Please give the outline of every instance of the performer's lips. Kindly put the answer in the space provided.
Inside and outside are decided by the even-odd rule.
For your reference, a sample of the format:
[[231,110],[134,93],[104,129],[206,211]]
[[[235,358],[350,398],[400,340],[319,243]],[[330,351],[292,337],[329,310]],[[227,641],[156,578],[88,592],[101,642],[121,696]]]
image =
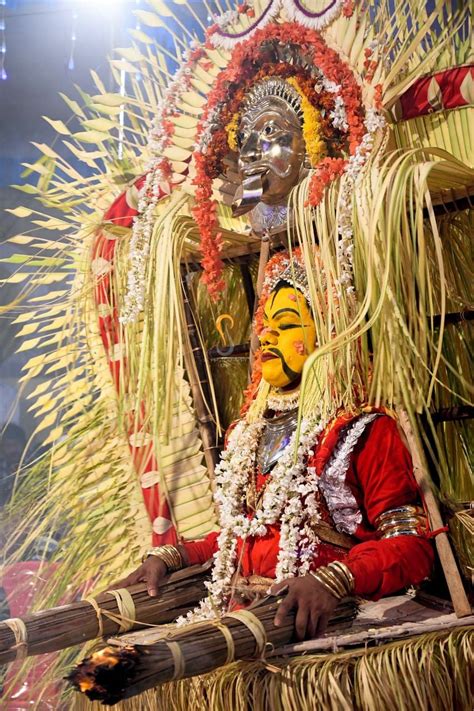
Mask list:
[[268,361],[268,360],[277,358],[280,357],[268,351],[264,353],[263,354],[261,359],[263,363],[264,362]]

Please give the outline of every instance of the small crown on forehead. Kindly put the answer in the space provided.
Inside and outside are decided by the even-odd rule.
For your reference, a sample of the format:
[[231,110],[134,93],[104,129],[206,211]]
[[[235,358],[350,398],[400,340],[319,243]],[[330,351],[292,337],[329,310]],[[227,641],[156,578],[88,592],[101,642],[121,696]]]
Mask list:
[[304,295],[309,304],[310,302],[310,292],[306,269],[298,261],[294,260],[281,274],[278,280],[287,282]]
[[289,284],[302,293],[308,303],[311,304],[311,299],[309,285],[306,269],[296,256],[290,261],[288,258],[285,268],[275,271],[266,281],[265,285],[270,292],[281,280]]
[[283,79],[276,77],[260,80],[252,87],[246,95],[242,111],[242,115],[246,115],[247,118],[251,120],[262,111],[262,103],[266,99],[277,97],[281,99],[291,107],[300,121],[303,121],[303,113],[301,105],[301,98],[296,89]]

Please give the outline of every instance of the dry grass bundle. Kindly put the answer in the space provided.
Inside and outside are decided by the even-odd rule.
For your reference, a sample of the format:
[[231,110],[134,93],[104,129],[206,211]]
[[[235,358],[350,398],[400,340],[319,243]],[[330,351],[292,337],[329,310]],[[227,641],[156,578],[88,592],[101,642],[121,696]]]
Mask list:
[[[294,628],[294,611],[287,616],[282,626],[277,628],[272,624],[279,602],[274,598],[267,598],[251,608],[228,614],[214,621],[197,623],[181,628],[172,628],[163,632],[163,638],[153,644],[128,646],[120,648],[108,647],[100,650],[85,660],[72,671],[68,678],[75,688],[85,693],[88,698],[111,705],[122,699],[130,698],[157,685],[174,679],[190,677],[206,673],[237,659],[262,658],[267,647],[277,647],[290,642]],[[330,622],[330,626],[342,626],[352,622],[356,613],[355,600],[348,599],[340,603]]]
[[[169,683],[117,705],[117,711],[217,711],[269,711],[394,711],[472,711],[474,698],[470,683],[472,675],[472,628],[465,627],[451,632],[435,632],[369,649],[364,647],[333,654],[311,654],[290,659],[286,658],[273,659],[271,669],[262,661],[238,662],[206,675]],[[81,696],[73,706],[74,711],[98,711],[103,707]]]
[[[67,648],[101,636],[114,634],[121,630],[121,620],[127,623],[118,607],[117,599],[107,591],[94,597],[98,609],[86,600],[34,613],[23,618],[27,633],[26,655],[35,655]],[[130,620],[127,629],[137,628],[143,625],[157,625],[169,623],[195,606],[206,594],[205,582],[209,566],[195,566],[170,575],[161,587],[159,597],[153,598],[149,596],[144,584],[135,585],[129,589],[135,608],[134,623]],[[14,660],[17,656],[18,648],[14,633],[7,623],[0,622],[0,664]]]

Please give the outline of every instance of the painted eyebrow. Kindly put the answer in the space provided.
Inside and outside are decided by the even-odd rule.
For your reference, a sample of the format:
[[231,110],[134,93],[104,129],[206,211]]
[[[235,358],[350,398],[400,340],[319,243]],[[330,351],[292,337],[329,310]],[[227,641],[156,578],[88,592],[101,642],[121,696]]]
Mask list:
[[299,316],[300,316],[300,312],[295,309],[289,308],[282,308],[284,309],[280,309],[273,314],[273,318],[275,318],[279,315],[280,315],[284,313],[293,313]]

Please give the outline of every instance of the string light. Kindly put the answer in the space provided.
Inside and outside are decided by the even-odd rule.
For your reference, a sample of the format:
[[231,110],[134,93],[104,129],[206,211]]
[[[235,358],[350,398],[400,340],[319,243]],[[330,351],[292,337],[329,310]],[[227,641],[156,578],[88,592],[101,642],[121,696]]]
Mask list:
[[7,74],[5,66],[6,54],[6,0],[0,0],[0,80],[7,80]]

